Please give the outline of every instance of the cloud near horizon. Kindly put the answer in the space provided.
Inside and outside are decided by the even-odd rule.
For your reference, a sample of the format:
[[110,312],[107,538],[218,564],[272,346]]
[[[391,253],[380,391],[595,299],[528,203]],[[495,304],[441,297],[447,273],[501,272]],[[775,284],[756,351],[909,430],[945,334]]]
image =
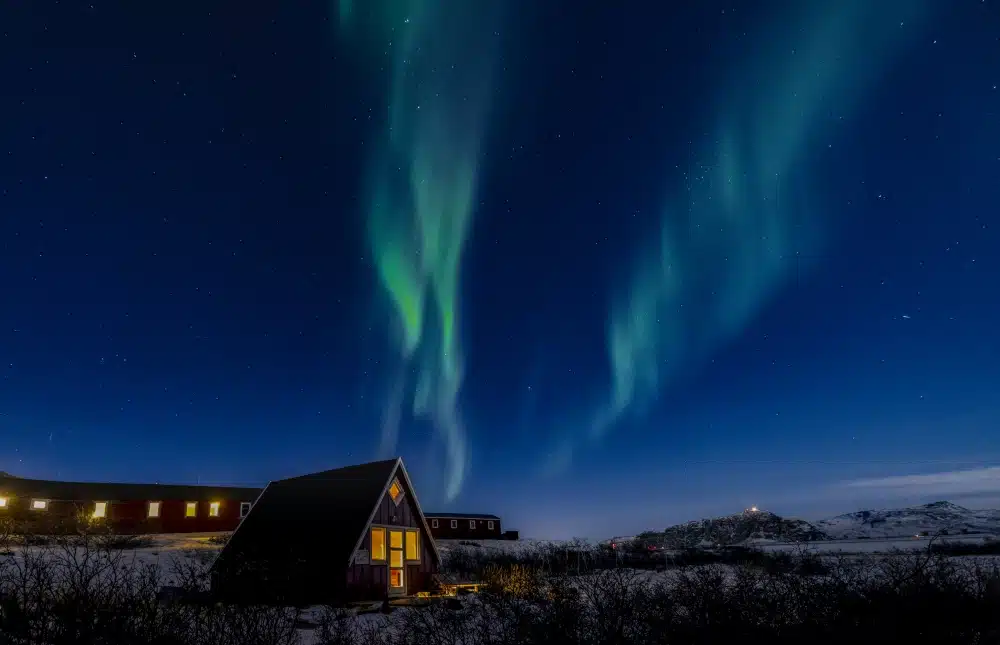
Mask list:
[[995,494],[1000,496],[1000,465],[979,468],[877,478],[862,479],[845,482],[843,487],[903,495],[978,496],[986,494]]

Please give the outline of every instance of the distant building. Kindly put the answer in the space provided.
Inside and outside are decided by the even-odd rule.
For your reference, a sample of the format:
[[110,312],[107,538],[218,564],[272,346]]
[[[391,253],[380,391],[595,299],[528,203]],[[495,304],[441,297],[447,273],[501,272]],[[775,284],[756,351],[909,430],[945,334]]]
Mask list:
[[487,514],[463,513],[427,513],[426,516],[430,524],[430,532],[437,539],[517,539],[517,531],[502,532],[501,518],[495,515]]
[[229,601],[303,606],[351,600],[378,600],[432,590],[441,558],[401,458],[358,465],[270,482],[211,567],[212,590],[215,596]]
[[26,479],[0,472],[0,519],[8,517],[39,532],[57,532],[63,528],[70,529],[80,521],[98,521],[107,525],[116,533],[133,534],[212,532],[234,531],[261,492],[260,488],[150,484],[72,482]]

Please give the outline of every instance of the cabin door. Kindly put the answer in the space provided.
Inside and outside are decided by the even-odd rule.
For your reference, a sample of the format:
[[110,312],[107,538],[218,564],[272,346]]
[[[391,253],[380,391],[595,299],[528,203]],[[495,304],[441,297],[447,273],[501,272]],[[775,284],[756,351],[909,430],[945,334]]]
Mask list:
[[403,531],[389,530],[389,577],[388,582],[390,595],[405,595],[404,539]]

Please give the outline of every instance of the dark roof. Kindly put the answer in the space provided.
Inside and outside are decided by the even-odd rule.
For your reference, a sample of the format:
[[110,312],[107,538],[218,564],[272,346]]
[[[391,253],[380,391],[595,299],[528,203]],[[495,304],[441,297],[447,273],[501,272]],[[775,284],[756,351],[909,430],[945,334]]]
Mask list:
[[261,492],[260,488],[163,484],[76,482],[70,482],[28,479],[0,475],[0,493],[18,496],[53,500],[86,502],[91,501],[161,501],[165,500],[206,501],[220,500],[225,501],[254,501]]
[[[397,465],[398,458],[336,469],[270,482],[214,563],[213,568],[225,563],[228,558],[242,557],[276,559],[305,557],[343,563],[345,567]],[[301,555],[291,556],[292,550]]]
[[424,514],[426,518],[431,518],[462,519],[482,519],[499,520],[502,519],[498,516],[490,514],[464,513],[441,513],[427,512]]

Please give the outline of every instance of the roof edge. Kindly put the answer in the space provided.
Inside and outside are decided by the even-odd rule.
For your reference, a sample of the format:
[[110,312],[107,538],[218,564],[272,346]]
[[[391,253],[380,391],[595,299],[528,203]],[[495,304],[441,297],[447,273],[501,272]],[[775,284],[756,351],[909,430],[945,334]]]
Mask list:
[[85,481],[79,481],[52,479],[29,478],[12,475],[0,471],[0,479],[9,479],[16,480],[21,484],[30,484],[34,483],[79,486],[149,486],[212,489],[217,490],[264,490],[259,486],[241,486],[229,484],[206,484],[162,482]]
[[430,518],[467,519],[479,519],[502,520],[499,516],[492,514],[470,513],[471,514],[453,513],[435,513],[429,512],[424,515]]
[[257,506],[257,504],[261,498],[266,492],[272,482],[269,482],[261,491],[251,505],[251,507],[246,516],[243,517],[223,547],[216,555],[208,569],[209,573],[213,571],[217,562],[229,547],[239,530]]

